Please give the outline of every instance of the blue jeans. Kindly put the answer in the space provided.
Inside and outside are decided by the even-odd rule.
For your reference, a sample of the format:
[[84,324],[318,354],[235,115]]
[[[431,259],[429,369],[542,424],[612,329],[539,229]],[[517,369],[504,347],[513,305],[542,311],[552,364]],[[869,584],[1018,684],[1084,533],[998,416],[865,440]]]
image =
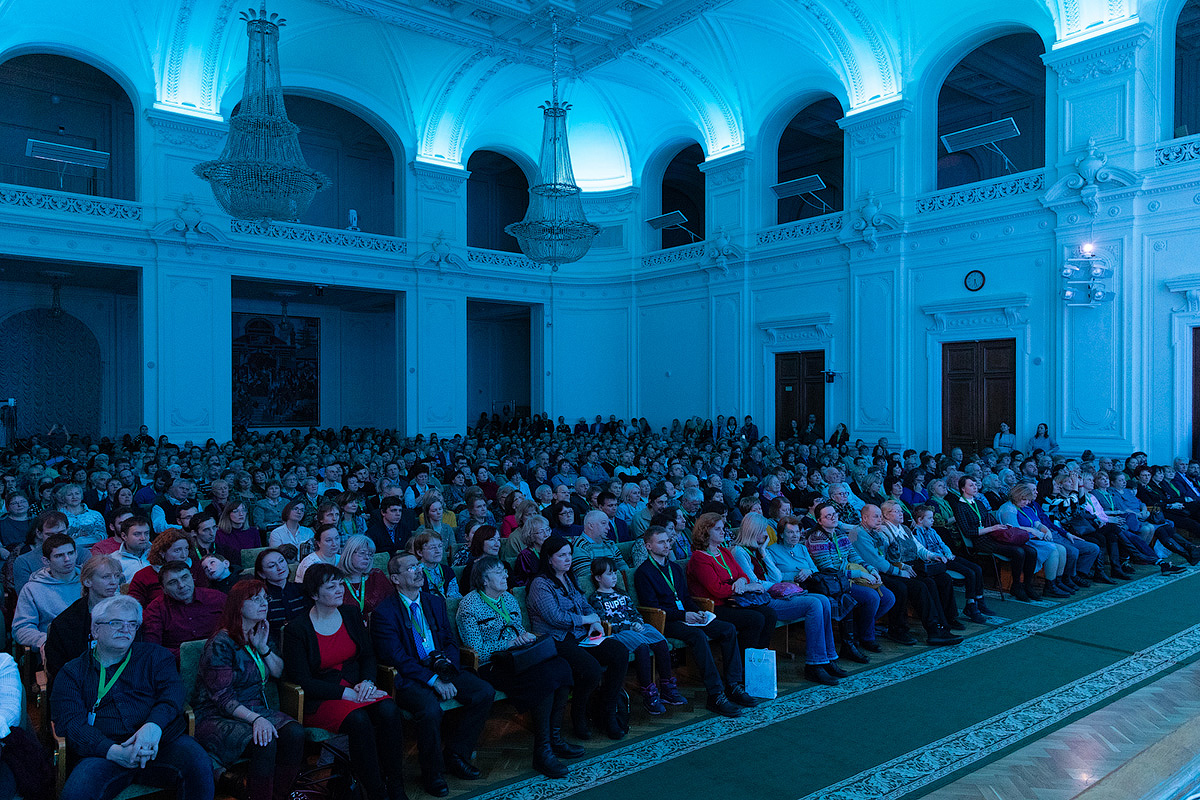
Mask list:
[[190,736],[181,735],[169,743],[160,744],[158,756],[144,768],[127,769],[105,758],[91,757],[82,759],[70,773],[59,800],[111,800],[132,783],[168,788],[175,787],[177,800],[213,800],[215,792],[212,763],[206,751]]
[[873,588],[854,584],[851,588],[851,595],[856,601],[856,605],[852,613],[854,620],[856,636],[859,641],[872,642],[876,637],[875,628],[876,620],[881,618],[891,610],[895,603],[895,595],[885,586],[880,586],[880,592]]
[[803,619],[805,626],[806,648],[806,664],[825,664],[838,659],[831,622],[831,605],[828,596],[808,593],[794,596],[788,599],[772,598],[769,604],[776,612],[778,620],[782,622],[794,622]]

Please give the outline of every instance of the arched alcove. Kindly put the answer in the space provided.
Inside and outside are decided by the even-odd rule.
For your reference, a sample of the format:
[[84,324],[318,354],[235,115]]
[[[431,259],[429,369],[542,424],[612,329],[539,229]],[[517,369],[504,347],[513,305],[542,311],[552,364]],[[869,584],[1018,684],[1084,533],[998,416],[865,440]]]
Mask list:
[[999,37],[977,47],[962,58],[948,74],[938,94],[937,117],[937,136],[943,135],[1012,117],[1021,135],[995,143],[1004,155],[982,146],[949,154],[938,138],[937,188],[941,189],[1043,167],[1045,159],[1045,67],[1041,60],[1044,50],[1043,39],[1033,32],[1022,32]]
[[1175,138],[1200,133],[1200,87],[1196,86],[1200,78],[1200,0],[1188,0],[1181,9],[1177,21],[1175,38],[1174,119],[1173,129]]
[[85,323],[65,312],[40,308],[18,312],[0,322],[0,364],[4,365],[5,387],[17,401],[18,417],[17,435],[22,437],[47,431],[55,424],[65,426],[69,432],[95,436],[101,433],[101,398],[103,370],[100,348],[96,337]]
[[840,103],[834,97],[827,97],[810,104],[794,116],[781,134],[777,150],[777,184],[813,175],[819,175],[827,188],[816,193],[817,200],[810,196],[794,196],[777,199],[777,222],[781,224],[824,214],[843,210],[844,168],[844,134],[837,122],[844,116]]
[[[128,200],[135,199],[134,107],[128,95],[114,79],[96,67],[66,56],[39,53],[17,56],[0,64],[0,160],[0,182]],[[29,139],[110,154],[106,168],[26,156]],[[88,154],[62,155],[76,160]]]
[[491,150],[481,149],[472,153],[466,165],[470,174],[467,184],[467,246],[512,252],[520,252],[517,240],[504,231],[505,226],[523,219],[528,207],[528,179],[518,164],[509,157]]
[[679,210],[687,217],[686,230],[676,227],[661,230],[663,249],[692,243],[692,233],[702,241],[705,237],[705,176],[699,167],[705,158],[703,150],[698,143],[693,143],[676,154],[667,165],[663,175],[661,214]]
[[397,188],[395,184],[395,157],[385,138],[368,122],[352,112],[323,100],[292,94],[284,94],[288,118],[300,128],[299,138],[301,149],[309,166],[327,175],[333,181],[330,188],[317,194],[300,222],[321,227],[346,228],[349,224],[349,214],[352,209],[357,213],[357,226],[361,231],[395,236]]

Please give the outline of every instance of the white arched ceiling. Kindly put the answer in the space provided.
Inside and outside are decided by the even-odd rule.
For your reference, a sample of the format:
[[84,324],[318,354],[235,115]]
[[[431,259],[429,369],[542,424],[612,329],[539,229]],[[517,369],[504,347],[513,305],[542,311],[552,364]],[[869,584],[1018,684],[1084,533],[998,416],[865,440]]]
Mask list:
[[118,10],[95,2],[72,10],[69,21],[49,14],[44,6],[35,6],[30,2],[0,5],[0,62],[18,55],[44,53],[66,56],[89,64],[106,73],[127,92],[136,112],[148,107],[154,100],[155,75],[149,55],[149,44],[133,11],[121,0]]

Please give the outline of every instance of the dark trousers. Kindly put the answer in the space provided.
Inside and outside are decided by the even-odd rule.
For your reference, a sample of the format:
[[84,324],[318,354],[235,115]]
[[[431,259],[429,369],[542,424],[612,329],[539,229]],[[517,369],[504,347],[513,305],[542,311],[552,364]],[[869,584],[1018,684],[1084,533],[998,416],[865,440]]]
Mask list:
[[[926,630],[931,632],[945,626],[945,621],[937,599],[941,597],[938,581],[933,577],[916,577],[908,578],[890,575],[883,575],[884,583],[896,594],[897,600],[893,615],[896,607],[904,614],[909,606],[916,612]],[[907,602],[907,607],[900,601],[900,595],[888,580],[890,577],[895,584],[903,584]],[[947,588],[951,588],[950,577],[942,573],[936,578],[941,578]]]
[[[702,675],[706,690],[710,696],[722,693],[727,684],[743,683],[743,672],[741,654],[738,645],[738,632],[733,624],[717,619],[704,626],[690,626],[681,621],[668,621],[664,627],[665,636],[681,640],[686,644]],[[716,644],[721,653],[724,670],[724,682],[715,662],[710,643]]]
[[595,647],[582,648],[572,639],[556,641],[557,652],[570,666],[575,681],[573,707],[574,713],[583,713],[598,688],[606,711],[615,709],[629,666],[629,649],[611,636]]
[[1116,568],[1119,564],[1123,555],[1129,552],[1128,546],[1120,540],[1118,527],[1112,523],[1108,523],[1081,533],[1082,537],[1096,544],[1100,549],[1102,555],[1107,554],[1110,564],[1110,569]]
[[67,779],[59,800],[107,800],[116,796],[134,782],[142,784],[175,789],[178,800],[212,800],[215,791],[211,761],[203,748],[190,736],[181,735],[169,742],[160,744],[158,756],[142,768],[129,769],[105,758],[93,757],[84,758],[75,767]]
[[[968,603],[983,595],[983,571],[980,565],[961,556],[957,556],[947,563],[948,568],[964,575],[965,593]],[[953,608],[953,599],[951,598],[951,608]]]
[[385,779],[394,784],[402,783],[402,760],[396,755],[403,752],[402,718],[399,709],[391,697],[357,709],[346,716],[338,731],[348,736],[351,768],[361,785],[368,800],[376,800],[385,796]]
[[882,573],[881,578],[884,585],[895,597],[895,602],[888,616],[888,629],[894,633],[908,630],[908,599],[909,591],[907,582],[896,576]]
[[753,606],[741,608],[717,605],[714,612],[718,620],[729,622],[736,628],[739,645],[742,651],[748,648],[768,648],[777,622],[776,612],[767,605]]
[[[453,710],[451,722],[446,733],[444,748],[468,761],[474,751],[490,712],[495,696],[495,688],[471,672],[461,671],[448,681],[458,689],[455,698],[463,707]],[[440,698],[433,688],[410,680],[394,691],[396,704],[411,715],[416,728],[421,772],[427,778],[442,774],[444,769],[442,723],[443,711]]]
[[[957,608],[953,588],[953,580],[945,570],[931,574],[922,574],[923,567],[918,570],[918,577],[924,581],[932,593],[941,625],[952,619],[957,619]],[[974,575],[963,571],[969,586]],[[953,568],[953,562],[948,562],[946,568]],[[968,598],[975,598],[976,594],[967,594]],[[972,566],[979,567],[969,562],[965,562]]]
[[1166,519],[1173,523],[1177,528],[1193,538],[1200,538],[1200,524],[1188,514],[1185,510],[1175,509],[1164,509],[1163,514]]
[[989,536],[983,536],[976,540],[977,548],[982,552],[989,553],[996,553],[1008,559],[1012,577],[1012,585],[1018,586],[1024,581],[1026,585],[1031,585],[1036,569],[1036,551],[1029,545],[1015,545],[998,542]]

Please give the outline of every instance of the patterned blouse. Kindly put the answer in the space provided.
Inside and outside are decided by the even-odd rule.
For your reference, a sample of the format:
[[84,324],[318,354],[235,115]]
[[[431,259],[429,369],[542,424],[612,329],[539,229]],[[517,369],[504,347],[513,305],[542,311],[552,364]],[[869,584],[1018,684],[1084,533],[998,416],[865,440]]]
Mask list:
[[459,604],[456,616],[460,640],[463,646],[471,649],[478,655],[480,667],[489,662],[493,654],[513,646],[518,635],[526,632],[522,625],[519,603],[511,593],[504,592],[496,603],[504,613],[504,618],[497,615],[495,608],[475,590],[465,596]]

